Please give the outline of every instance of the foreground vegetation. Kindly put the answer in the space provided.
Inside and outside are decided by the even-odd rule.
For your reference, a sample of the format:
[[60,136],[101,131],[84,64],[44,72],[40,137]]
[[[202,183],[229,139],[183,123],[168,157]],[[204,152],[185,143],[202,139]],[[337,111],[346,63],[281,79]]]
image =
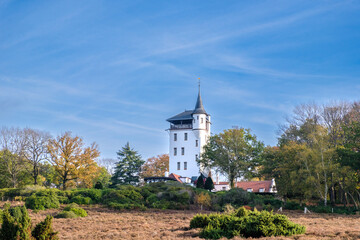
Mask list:
[[0,189],[0,198],[4,200],[24,200],[26,208],[35,210],[58,209],[61,204],[75,204],[84,205],[101,204],[109,208],[120,210],[128,210],[132,209],[145,210],[149,208],[182,210],[191,209],[200,209],[216,211],[224,211],[230,207],[237,208],[242,206],[255,207],[259,210],[278,210],[279,208],[291,210],[303,210],[305,206],[313,212],[355,214],[357,210],[355,207],[338,207],[311,205],[307,206],[303,203],[292,201],[282,201],[271,195],[259,195],[247,192],[241,189],[232,189],[229,191],[211,192],[175,182],[162,182],[158,183],[153,183],[140,187],[128,185],[115,188],[97,189],[74,189],[70,190],[48,189],[36,186],[29,186],[19,189]]
[[294,223],[288,220],[286,216],[266,211],[262,211],[260,212],[256,210],[252,211],[248,210],[242,207],[226,214],[213,214],[205,215],[201,214],[197,215],[191,220],[190,225],[191,228],[201,228],[200,237],[208,239],[218,239],[222,237],[232,238],[236,236],[251,237],[260,238],[258,237],[281,236],[288,236],[305,233],[305,227]]
[[[83,206],[88,213],[88,217],[67,219],[57,218],[53,218],[53,229],[57,232],[60,240],[74,240],[87,239],[88,236],[95,240],[126,239],[141,240],[146,239],[160,239],[164,240],[181,239],[194,239],[201,240],[199,233],[199,229],[189,229],[189,223],[193,217],[201,211],[197,210],[165,210],[149,209],[146,211],[118,211],[94,205],[95,206]],[[300,211],[290,211],[286,210],[282,214],[286,215],[291,221],[306,226],[306,234],[289,237],[262,237],[258,240],[272,239],[323,240],[333,239],[331,240],[358,239],[360,235],[360,223],[357,216],[353,215],[325,214],[304,214]],[[34,225],[45,220],[47,215],[55,215],[60,211],[57,209],[50,209],[36,212],[29,209],[29,215]],[[245,239],[243,237],[235,236],[233,240]],[[208,211],[204,211],[200,213],[213,213]],[[2,203],[0,201],[0,208]]]

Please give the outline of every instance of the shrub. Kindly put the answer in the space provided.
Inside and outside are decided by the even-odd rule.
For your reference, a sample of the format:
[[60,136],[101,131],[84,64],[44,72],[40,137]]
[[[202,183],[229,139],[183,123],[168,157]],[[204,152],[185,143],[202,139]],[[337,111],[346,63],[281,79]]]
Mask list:
[[202,238],[209,239],[219,239],[226,234],[224,232],[222,229],[216,228],[215,229],[212,225],[208,225],[200,232],[199,236]]
[[57,218],[76,218],[78,217],[74,212],[70,211],[63,211],[59,213],[54,217]]
[[254,194],[246,192],[245,190],[237,188],[236,188],[229,190],[229,191],[217,193],[218,197],[217,200],[219,205],[223,206],[226,204],[230,204],[234,206],[238,207],[252,203],[255,196]]
[[86,217],[88,215],[86,211],[87,210],[85,210],[81,208],[71,208],[70,211],[74,212],[77,216],[82,217]]
[[224,213],[229,214],[231,214],[235,212],[235,208],[230,204],[226,204],[223,208],[222,211],[223,209]]
[[25,207],[23,205],[22,207],[6,208],[3,213],[3,219],[2,226],[0,232],[0,239],[13,240],[31,240],[31,220]]
[[2,198],[4,200],[13,200],[16,196],[20,196],[21,195],[20,193],[20,189],[12,188],[3,188],[5,189],[0,189],[0,198]]
[[26,207],[35,210],[42,210],[54,208],[59,208],[60,204],[58,199],[56,195],[50,194],[42,196],[38,196],[35,194],[32,195],[26,199],[25,204]]
[[202,193],[196,195],[195,198],[195,203],[201,206],[201,210],[203,210],[203,206],[206,207],[210,207],[211,205],[211,198],[209,194],[207,193],[202,192]]
[[250,211],[245,208],[245,207],[241,207],[235,210],[233,215],[237,217],[244,217],[248,216],[249,212]]
[[[102,190],[100,189],[78,189],[71,191],[71,197],[70,201],[72,202],[76,202],[71,199],[75,198],[80,199],[81,199],[80,197],[86,198],[90,198],[91,201],[89,202],[93,203],[100,203],[102,198]],[[78,202],[76,203],[80,204],[82,203],[78,203]],[[86,204],[85,202],[84,204]],[[91,203],[87,203],[89,204]]]
[[24,188],[20,190],[20,195],[23,196],[30,196],[34,193],[41,191],[46,190],[46,187],[38,185],[27,185],[23,187]]
[[91,203],[92,199],[89,197],[84,197],[79,195],[77,196],[76,196],[70,199],[71,204],[72,203],[76,203],[82,205],[89,205]]
[[299,203],[292,201],[287,201],[285,204],[284,208],[290,210],[298,210],[302,209],[302,208]]
[[71,203],[67,205],[64,209],[64,210],[68,210],[67,211],[72,208],[77,208],[80,206],[76,203]]
[[103,189],[103,184],[101,182],[97,181],[94,187],[96,189]]
[[118,210],[125,210],[123,209],[132,210],[144,210],[142,211],[146,210],[146,207],[144,205],[135,203],[131,204],[112,203],[110,203],[107,205],[111,208]]
[[71,204],[65,207],[64,210],[65,211],[70,211],[74,212],[77,216],[82,217],[86,217],[87,215],[87,214],[86,210],[85,210],[81,208],[75,203],[71,203]]
[[45,220],[36,225],[32,232],[32,236],[37,240],[58,240],[57,234],[59,233],[54,231],[52,228],[52,223],[53,217],[51,216],[46,216]]
[[252,237],[286,236],[305,233],[305,227],[294,223],[288,220],[286,216],[265,211],[260,212],[256,211],[249,211],[242,207],[236,210],[232,215],[226,214],[196,215],[190,222],[190,228],[202,228],[200,235],[201,237],[209,239],[218,239],[222,237],[231,238],[235,236]]
[[210,220],[208,215],[204,214],[198,214],[194,216],[190,222],[190,228],[204,228],[209,224]]
[[0,225],[2,223],[3,215],[3,210],[0,209]]

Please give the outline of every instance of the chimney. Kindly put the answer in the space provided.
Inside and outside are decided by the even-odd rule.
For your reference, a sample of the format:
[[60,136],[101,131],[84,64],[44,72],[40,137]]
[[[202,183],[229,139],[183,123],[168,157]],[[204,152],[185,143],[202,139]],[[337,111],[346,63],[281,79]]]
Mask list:
[[216,183],[218,186],[219,182],[219,174],[217,172],[216,179]]

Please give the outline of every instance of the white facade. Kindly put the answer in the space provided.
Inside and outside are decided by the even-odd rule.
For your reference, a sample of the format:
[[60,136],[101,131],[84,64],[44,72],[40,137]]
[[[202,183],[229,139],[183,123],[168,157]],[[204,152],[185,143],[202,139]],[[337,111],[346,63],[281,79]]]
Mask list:
[[206,113],[202,105],[201,95],[199,91],[198,99],[196,105],[195,110],[191,111],[186,111],[166,120],[170,122],[170,128],[168,129],[169,135],[169,172],[185,177],[191,178],[200,176],[200,167],[197,163],[196,158],[200,157],[204,146],[207,142],[210,136],[210,127],[211,123],[210,119],[210,115]]

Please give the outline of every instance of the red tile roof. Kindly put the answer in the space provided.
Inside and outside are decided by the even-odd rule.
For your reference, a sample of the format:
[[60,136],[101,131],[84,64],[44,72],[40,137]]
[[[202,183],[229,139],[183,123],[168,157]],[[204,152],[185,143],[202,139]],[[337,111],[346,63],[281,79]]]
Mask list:
[[181,183],[182,183],[181,179],[179,178],[182,176],[172,173],[169,175],[169,178],[172,178],[176,180]]
[[[245,189],[243,190],[252,189],[252,192],[259,192],[259,191],[260,188],[264,188],[264,192],[269,192],[269,189],[270,191],[272,181],[270,180],[266,181],[244,181],[235,183],[235,187]],[[219,184],[214,184],[217,185],[227,185],[230,183],[228,182],[219,182]]]

